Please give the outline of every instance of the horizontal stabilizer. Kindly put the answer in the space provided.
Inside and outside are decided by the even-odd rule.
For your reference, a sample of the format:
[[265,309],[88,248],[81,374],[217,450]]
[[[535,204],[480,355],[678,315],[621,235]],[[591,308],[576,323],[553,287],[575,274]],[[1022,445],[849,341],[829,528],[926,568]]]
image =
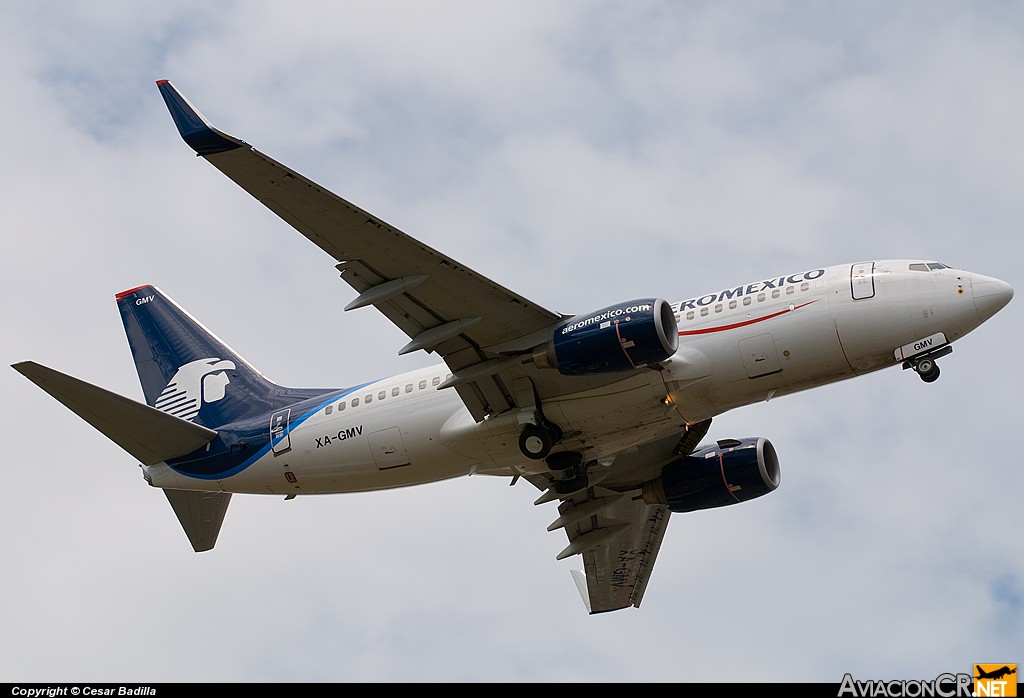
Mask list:
[[196,552],[208,551],[214,547],[231,497],[231,493],[175,490],[165,489],[164,492],[193,547]]
[[217,435],[216,431],[187,421],[31,361],[13,364],[12,367],[74,412],[145,465],[152,465],[190,453],[213,440]]

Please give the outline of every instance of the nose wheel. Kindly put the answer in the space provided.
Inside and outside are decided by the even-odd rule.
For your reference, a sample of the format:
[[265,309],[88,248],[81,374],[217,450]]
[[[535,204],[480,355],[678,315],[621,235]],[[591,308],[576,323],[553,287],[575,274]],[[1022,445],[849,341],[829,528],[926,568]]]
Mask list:
[[940,372],[937,363],[937,359],[952,353],[953,349],[949,344],[934,351],[929,352],[928,354],[908,359],[903,362],[903,369],[913,368],[922,380],[927,383],[932,383],[938,379]]
[[931,383],[938,379],[940,372],[938,365],[934,359],[926,357],[918,361],[914,367],[922,380],[927,383]]

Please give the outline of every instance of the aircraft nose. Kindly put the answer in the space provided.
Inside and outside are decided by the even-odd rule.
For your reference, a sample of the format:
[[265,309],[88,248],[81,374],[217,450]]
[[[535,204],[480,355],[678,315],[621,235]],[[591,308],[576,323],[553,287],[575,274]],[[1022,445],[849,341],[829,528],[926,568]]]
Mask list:
[[973,273],[971,282],[974,300],[977,311],[982,321],[987,320],[1009,303],[1014,294],[1013,288],[1007,283],[1001,280]]

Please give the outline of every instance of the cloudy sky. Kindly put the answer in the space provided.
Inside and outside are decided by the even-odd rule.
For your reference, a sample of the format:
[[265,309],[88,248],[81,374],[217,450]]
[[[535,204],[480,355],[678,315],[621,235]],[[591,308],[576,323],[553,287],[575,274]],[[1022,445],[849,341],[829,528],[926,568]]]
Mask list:
[[[583,312],[636,296],[681,299],[783,273],[860,260],[922,257],[1000,278],[1020,289],[1024,203],[1024,5],[1007,2],[402,2],[12,2],[0,3],[4,272],[0,277],[3,362],[35,360],[138,400],[142,396],[113,295],[145,283],[155,283],[275,381],[290,386],[346,386],[429,364],[428,355],[396,356],[406,338],[373,310],[341,312],[354,295],[325,255],[194,154],[179,138],[153,82],[170,78],[214,123],[428,244],[553,311]],[[568,574],[580,558],[556,561],[565,535],[545,531],[556,514],[527,483],[476,477],[390,492],[300,498],[235,496],[215,551],[195,555],[161,492],[145,486],[135,460],[14,371],[0,372],[5,425],[0,681],[225,682],[839,682],[848,671],[857,679],[927,679],[982,663],[1024,662],[1024,475],[1019,436],[1024,303],[1019,298],[942,359],[942,378],[931,386],[896,368],[720,416],[710,437],[767,436],[779,450],[784,478],[777,492],[746,505],[673,517],[642,607],[589,617]]]

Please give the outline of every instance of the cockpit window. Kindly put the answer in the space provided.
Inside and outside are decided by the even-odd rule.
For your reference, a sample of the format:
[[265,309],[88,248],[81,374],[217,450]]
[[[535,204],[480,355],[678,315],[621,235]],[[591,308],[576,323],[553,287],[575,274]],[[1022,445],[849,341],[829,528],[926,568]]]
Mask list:
[[928,263],[913,263],[909,265],[909,269],[913,271],[924,271],[924,272],[942,269],[952,268],[942,263],[934,262]]

